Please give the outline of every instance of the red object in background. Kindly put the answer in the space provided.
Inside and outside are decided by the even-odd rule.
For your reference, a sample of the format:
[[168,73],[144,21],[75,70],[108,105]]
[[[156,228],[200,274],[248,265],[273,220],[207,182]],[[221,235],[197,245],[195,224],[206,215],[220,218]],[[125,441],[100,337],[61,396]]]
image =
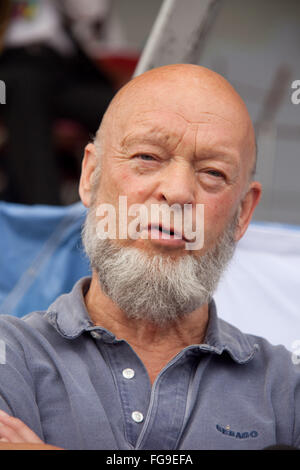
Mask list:
[[139,55],[134,53],[125,54],[119,53],[121,54],[113,54],[103,55],[95,60],[99,66],[109,77],[112,81],[117,90],[130,80],[134,72],[137,65],[139,59]]

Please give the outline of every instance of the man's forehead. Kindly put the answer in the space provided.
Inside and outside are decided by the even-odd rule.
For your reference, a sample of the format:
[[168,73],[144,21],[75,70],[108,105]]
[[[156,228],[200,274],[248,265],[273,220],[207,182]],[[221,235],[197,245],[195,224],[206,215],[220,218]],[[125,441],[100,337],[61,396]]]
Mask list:
[[162,145],[167,145],[174,148],[184,138],[190,138],[195,144],[197,140],[202,140],[203,135],[214,134],[210,139],[212,143],[220,143],[222,139],[223,144],[228,143],[237,143],[242,136],[238,132],[236,136],[231,133],[237,129],[236,123],[222,117],[217,114],[209,113],[199,113],[197,121],[190,121],[179,113],[173,113],[162,109],[160,110],[132,115],[129,118],[119,130],[118,135],[115,135],[117,141],[120,146],[125,148],[138,143],[146,143]]
[[123,98],[119,106],[115,108],[114,113],[119,120],[125,120],[126,123],[135,120],[141,121],[148,118],[147,114],[152,113],[158,122],[160,113],[167,113],[175,115],[187,123],[195,123],[205,121],[216,117],[229,120],[236,123],[243,118],[245,118],[245,114],[234,100],[227,96],[222,97],[213,92],[213,90],[186,90],[178,88],[161,90],[154,87],[149,90],[144,89],[136,92],[133,98],[129,95]]
[[185,129],[189,124],[181,115],[172,115],[168,112],[164,110],[158,110],[160,111],[140,112],[134,115],[131,115],[122,127],[122,134],[121,145],[128,145],[136,140],[140,140],[146,138],[150,140],[160,139],[168,139],[173,136],[174,137]]
[[123,96],[118,105],[113,108],[111,115],[110,124],[116,133],[130,134],[135,127],[147,128],[147,132],[152,133],[165,131],[177,133],[182,128],[208,124],[212,122],[218,125],[226,125],[235,126],[236,130],[242,130],[247,124],[247,114],[244,109],[241,109],[240,103],[237,103],[228,96],[222,97],[217,95],[211,90],[185,90],[179,87],[171,90],[156,88],[142,89],[135,87]]

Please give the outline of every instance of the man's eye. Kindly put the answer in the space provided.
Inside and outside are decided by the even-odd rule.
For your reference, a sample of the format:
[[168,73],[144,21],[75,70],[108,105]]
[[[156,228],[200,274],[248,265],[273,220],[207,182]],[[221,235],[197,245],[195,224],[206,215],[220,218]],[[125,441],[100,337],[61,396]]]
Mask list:
[[208,170],[206,173],[212,176],[220,178],[224,178],[225,177],[223,173],[217,170]]
[[135,158],[138,158],[144,161],[151,161],[155,160],[153,156],[146,154],[138,154],[140,155],[136,155]]

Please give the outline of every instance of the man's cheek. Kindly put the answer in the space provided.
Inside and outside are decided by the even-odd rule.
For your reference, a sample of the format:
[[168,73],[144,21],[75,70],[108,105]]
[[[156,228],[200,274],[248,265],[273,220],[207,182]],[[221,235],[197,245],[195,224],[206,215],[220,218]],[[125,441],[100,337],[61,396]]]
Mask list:
[[229,221],[228,213],[221,204],[221,201],[220,204],[211,206],[204,205],[204,248],[209,248],[214,245],[216,241],[221,235],[225,229]]

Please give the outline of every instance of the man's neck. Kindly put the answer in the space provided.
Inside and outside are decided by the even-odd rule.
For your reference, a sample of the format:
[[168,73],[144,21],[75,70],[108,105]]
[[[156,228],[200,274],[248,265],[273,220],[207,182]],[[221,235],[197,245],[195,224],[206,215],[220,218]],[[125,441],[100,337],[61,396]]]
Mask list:
[[129,319],[123,311],[109,298],[102,291],[99,282],[94,272],[89,289],[85,297],[86,308],[93,323],[102,327],[113,333],[117,338],[126,340],[138,355],[144,364],[147,370],[152,383],[159,372],[172,358],[184,348],[190,345],[202,343],[205,336],[208,320],[208,306],[207,304],[176,321],[164,326],[159,326],[144,320]]

